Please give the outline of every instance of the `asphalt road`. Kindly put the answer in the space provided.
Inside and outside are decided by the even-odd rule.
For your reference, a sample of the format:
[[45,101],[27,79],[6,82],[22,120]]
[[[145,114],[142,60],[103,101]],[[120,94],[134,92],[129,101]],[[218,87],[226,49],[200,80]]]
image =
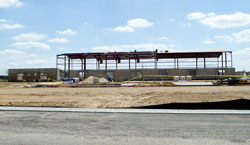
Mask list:
[[90,113],[56,112],[40,112],[18,111],[0,111],[0,144],[3,145],[60,145],[86,144],[90,145],[95,144],[109,145],[128,144],[154,145],[161,144],[163,145],[168,144],[204,144],[202,145],[211,144],[250,144],[250,115],[227,115],[195,114],[140,114],[118,113]]

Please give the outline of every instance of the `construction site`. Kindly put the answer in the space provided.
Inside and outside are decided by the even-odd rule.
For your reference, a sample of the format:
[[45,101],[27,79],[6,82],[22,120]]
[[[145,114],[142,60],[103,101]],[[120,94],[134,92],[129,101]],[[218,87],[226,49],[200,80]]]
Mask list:
[[250,100],[249,75],[245,72],[235,72],[233,65],[232,51],[191,52],[160,52],[156,51],[146,51],[94,53],[70,53],[58,54],[56,57],[56,68],[18,69],[9,69],[8,82],[1,82],[0,87],[1,91],[0,96],[0,105],[11,106],[46,106],[69,107],[98,108],[113,108],[144,107],[158,105],[164,105],[174,103],[205,103],[220,102],[240,100]]
[[63,70],[61,76],[65,78],[82,77],[85,79],[90,76],[101,77],[107,78],[112,81],[118,82],[130,80],[139,76],[149,76],[145,79],[151,80],[155,80],[157,76],[166,76],[165,79],[170,80],[174,78],[168,78],[167,76],[193,76],[194,79],[201,79],[198,77],[205,76],[215,76],[208,79],[216,79],[216,76],[221,75],[235,75],[235,68],[233,68],[232,52],[230,51],[199,52],[160,52],[156,51],[132,52],[119,52],[97,53],[69,53],[61,54],[57,55],[57,68]]

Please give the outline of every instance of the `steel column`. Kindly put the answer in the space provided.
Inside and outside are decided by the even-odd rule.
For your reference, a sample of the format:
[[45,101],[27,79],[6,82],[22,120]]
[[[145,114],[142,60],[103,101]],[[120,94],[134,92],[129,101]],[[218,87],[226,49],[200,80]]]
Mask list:
[[[81,62],[81,72],[84,73],[83,68],[83,60],[84,59],[80,58]],[[82,76],[81,75],[81,77],[82,77]]]
[[179,69],[179,58],[177,58],[177,69]]
[[56,56],[56,68],[58,68],[58,56]]
[[233,68],[233,60],[232,51],[231,54],[231,68]]
[[130,56],[131,55],[128,55],[129,63],[129,70],[131,69],[131,65],[130,62],[131,64]]
[[118,67],[117,59],[115,60],[116,62],[116,71]]
[[221,59],[221,63],[222,67],[221,65],[222,69],[222,76],[224,74],[223,71],[224,71],[223,64],[223,60],[224,62],[223,58],[223,54],[222,52]]
[[86,74],[86,57],[84,57],[84,76],[85,80],[87,75]]
[[176,58],[174,58],[174,69],[176,69]]
[[155,59],[155,69],[157,69],[157,59]]
[[64,79],[67,75],[66,74],[66,62],[67,64],[66,60],[66,56],[64,56]]
[[219,58],[217,58],[217,63],[219,69]]
[[206,59],[204,55],[204,69],[206,69]]
[[68,78],[70,78],[71,77],[70,72],[70,65],[71,61],[70,63],[70,57],[68,57]]
[[198,69],[198,58],[196,56],[196,69]]
[[137,59],[135,59],[135,71],[137,68]]
[[227,52],[225,52],[225,68],[227,68]]

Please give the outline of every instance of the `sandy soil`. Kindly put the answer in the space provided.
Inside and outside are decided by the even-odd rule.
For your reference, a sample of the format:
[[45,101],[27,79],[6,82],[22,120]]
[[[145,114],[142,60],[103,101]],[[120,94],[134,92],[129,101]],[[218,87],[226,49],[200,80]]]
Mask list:
[[0,84],[0,105],[29,106],[54,106],[75,107],[98,108],[131,107],[152,105],[165,104],[175,102],[207,102],[222,101],[238,99],[242,98],[246,99],[250,99],[250,86],[214,86],[184,87],[135,87],[127,88],[129,87],[119,88],[23,88],[23,84],[17,84],[8,84],[8,88],[6,85]]

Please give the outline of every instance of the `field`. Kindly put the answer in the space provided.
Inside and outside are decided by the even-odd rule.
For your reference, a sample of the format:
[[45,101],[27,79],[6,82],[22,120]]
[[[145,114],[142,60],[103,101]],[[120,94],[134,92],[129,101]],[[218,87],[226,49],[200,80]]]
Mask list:
[[231,100],[240,99],[250,99],[250,86],[208,86],[186,87],[179,87],[175,86],[171,87],[135,87],[93,88],[65,88],[61,87],[57,88],[24,88],[24,83],[0,83],[0,105],[15,106],[52,106],[73,107],[96,108],[110,108],[133,107],[164,104],[176,102],[211,102]]

